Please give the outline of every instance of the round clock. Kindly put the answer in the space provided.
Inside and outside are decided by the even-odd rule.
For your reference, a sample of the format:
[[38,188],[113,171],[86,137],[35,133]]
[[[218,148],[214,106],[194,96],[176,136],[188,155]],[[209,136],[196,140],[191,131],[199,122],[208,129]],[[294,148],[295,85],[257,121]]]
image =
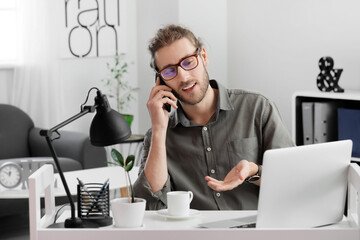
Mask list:
[[22,171],[20,165],[16,163],[12,162],[7,162],[3,164],[2,164],[0,168],[0,184],[6,188],[14,188],[18,186],[21,182],[22,178],[21,173],[22,175]]

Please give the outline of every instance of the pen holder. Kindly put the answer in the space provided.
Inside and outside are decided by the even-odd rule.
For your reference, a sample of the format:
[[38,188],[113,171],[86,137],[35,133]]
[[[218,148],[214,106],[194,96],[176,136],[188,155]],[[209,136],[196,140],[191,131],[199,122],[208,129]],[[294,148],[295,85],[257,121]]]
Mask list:
[[87,183],[82,186],[78,185],[77,187],[78,197],[78,217],[82,219],[82,221],[87,222],[95,223],[99,226],[107,226],[112,224],[114,220],[110,216],[110,207],[109,188],[109,184],[104,189],[103,184],[99,183]]

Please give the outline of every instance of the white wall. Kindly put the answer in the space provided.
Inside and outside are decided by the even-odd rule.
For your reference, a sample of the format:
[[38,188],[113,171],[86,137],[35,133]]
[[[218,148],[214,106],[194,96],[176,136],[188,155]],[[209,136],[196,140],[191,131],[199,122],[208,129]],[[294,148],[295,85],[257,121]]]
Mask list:
[[294,92],[300,90],[317,90],[316,83],[316,78],[319,72],[317,64],[321,56],[332,56],[335,62],[335,68],[344,68],[339,84],[346,89],[360,89],[360,1],[354,0],[305,0],[301,1],[275,0],[270,1],[264,0],[228,0],[228,64],[229,86],[233,88],[242,88],[254,90],[262,93],[275,101],[281,112],[288,129],[291,130],[291,97]]
[[[132,103],[131,110],[135,117],[132,129],[134,133],[144,133],[151,125],[146,106],[150,90],[154,84],[154,73],[149,66],[150,56],[147,49],[148,42],[158,28],[166,24],[179,23],[188,27],[204,41],[208,51],[210,62],[208,70],[210,77],[217,79],[227,87],[254,90],[262,93],[275,101],[279,108],[289,130],[291,129],[291,96],[296,90],[317,89],[315,83],[318,72],[317,62],[321,56],[332,56],[335,61],[335,68],[343,68],[344,71],[339,84],[346,89],[360,89],[360,2],[356,0],[296,0],[229,0],[225,1],[211,0],[136,0],[128,0],[127,18],[128,18],[127,39],[128,59],[135,62],[130,68],[128,78],[136,86],[140,87],[136,102]],[[102,80],[107,74],[106,63],[112,58],[90,58],[88,59],[60,59],[63,100],[66,110],[63,117],[65,119],[79,112],[80,104],[84,102],[87,92],[91,87],[96,86],[105,91]],[[12,71],[0,69],[0,102],[8,102],[8,90],[11,86]],[[93,113],[65,127],[67,129],[87,132]],[[90,98],[89,105],[94,102]]]

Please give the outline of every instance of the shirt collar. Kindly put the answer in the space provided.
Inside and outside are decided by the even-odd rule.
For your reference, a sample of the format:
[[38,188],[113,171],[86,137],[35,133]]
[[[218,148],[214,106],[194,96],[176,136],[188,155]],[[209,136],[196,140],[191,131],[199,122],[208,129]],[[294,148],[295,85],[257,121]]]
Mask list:
[[[220,110],[228,111],[226,110],[234,110],[234,108],[230,100],[227,89],[216,81],[217,80],[210,80],[210,87],[215,88],[213,89],[218,89],[219,93],[218,103],[217,105],[216,120]],[[186,116],[179,102],[177,102],[178,109],[170,114],[169,125],[170,128],[174,128],[177,124],[181,123],[183,126],[187,127],[191,126],[195,126],[195,124],[190,121]]]

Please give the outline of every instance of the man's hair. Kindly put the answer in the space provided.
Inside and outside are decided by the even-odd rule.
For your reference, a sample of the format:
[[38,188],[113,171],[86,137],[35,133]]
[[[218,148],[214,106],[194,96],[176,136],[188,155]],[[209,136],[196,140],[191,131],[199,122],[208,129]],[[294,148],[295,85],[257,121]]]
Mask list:
[[180,39],[185,37],[186,38],[197,48],[202,49],[203,45],[200,39],[198,38],[188,29],[178,25],[171,24],[164,27],[158,30],[156,34],[150,41],[149,46],[148,48],[151,54],[151,61],[150,65],[153,69],[158,70],[155,61],[155,53],[161,48],[167,46]]

